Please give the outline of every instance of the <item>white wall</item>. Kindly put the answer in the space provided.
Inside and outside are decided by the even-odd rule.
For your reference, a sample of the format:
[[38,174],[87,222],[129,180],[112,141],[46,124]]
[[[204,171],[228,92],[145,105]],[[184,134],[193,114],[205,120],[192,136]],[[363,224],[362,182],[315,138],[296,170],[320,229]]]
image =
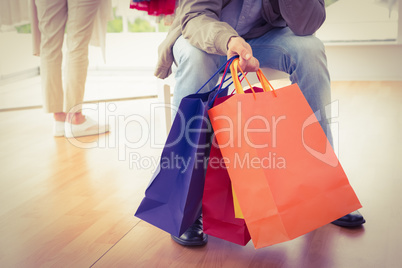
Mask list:
[[19,34],[16,32],[0,32],[0,81],[8,78],[22,73],[27,72],[32,74],[34,72],[38,73],[39,61],[39,57],[32,56],[32,43],[30,34]]
[[359,81],[402,81],[402,44],[361,44],[337,45],[327,44],[326,49],[329,72],[330,72],[332,81],[348,81],[352,80]]
[[[402,80],[402,0],[395,0],[400,2],[391,8],[386,4],[382,4],[378,1],[374,0],[339,0],[327,8],[327,18],[323,25],[316,33],[317,37],[324,41],[326,48],[330,73],[333,80]],[[391,40],[385,42],[375,40]],[[369,42],[366,40],[373,40]]]

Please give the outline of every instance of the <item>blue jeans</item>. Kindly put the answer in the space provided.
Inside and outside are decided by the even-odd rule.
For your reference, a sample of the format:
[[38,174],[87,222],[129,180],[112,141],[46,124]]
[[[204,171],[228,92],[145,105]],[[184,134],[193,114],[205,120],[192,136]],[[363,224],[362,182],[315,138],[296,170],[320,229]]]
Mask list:
[[[329,73],[327,69],[326,57],[323,43],[319,39],[314,36],[297,36],[288,27],[274,29],[262,36],[254,39],[246,40],[252,48],[254,57],[258,59],[260,63],[260,67],[267,67],[285,72],[290,75],[290,82],[298,84],[306,99],[314,112],[319,113],[321,118],[320,123],[330,142],[332,145],[332,136],[329,129],[328,120],[330,117],[330,111],[326,111],[325,106],[329,105],[331,101],[331,94]],[[175,73],[176,82],[173,100],[173,104],[178,106],[182,98],[197,91],[215,72],[222,63],[226,62],[226,56],[215,55],[206,53],[191,45],[181,36],[176,42],[173,48],[173,52],[177,69]],[[218,80],[216,76],[201,92],[207,91],[213,88]]]

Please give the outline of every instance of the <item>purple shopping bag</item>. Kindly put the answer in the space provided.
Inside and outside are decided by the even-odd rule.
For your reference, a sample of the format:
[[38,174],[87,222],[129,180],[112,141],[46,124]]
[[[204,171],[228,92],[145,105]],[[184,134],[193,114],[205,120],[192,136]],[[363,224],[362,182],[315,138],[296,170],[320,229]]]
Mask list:
[[[180,104],[162,153],[158,168],[145,192],[145,196],[137,210],[135,216],[177,237],[181,236],[195,221],[200,216],[207,163],[211,140],[212,131],[207,112],[212,101],[217,95],[222,96],[227,94],[227,88],[221,90],[216,87],[208,93],[196,93],[183,98]],[[227,65],[225,63],[211,78],[214,76]]]

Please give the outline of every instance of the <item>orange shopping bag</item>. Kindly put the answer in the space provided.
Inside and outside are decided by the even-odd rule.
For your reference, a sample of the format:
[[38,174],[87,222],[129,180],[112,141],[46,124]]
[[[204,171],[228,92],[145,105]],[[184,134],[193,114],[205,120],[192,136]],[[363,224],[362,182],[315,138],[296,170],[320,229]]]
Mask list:
[[237,76],[238,61],[236,59],[231,67],[237,93],[222,103],[209,110],[209,116],[223,157],[227,159],[225,163],[244,218],[256,249],[293,239],[331,222],[361,207],[360,203],[348,180],[345,173],[314,114],[299,88],[297,83],[271,92],[269,84],[259,69],[257,73],[265,91],[251,94],[244,94]]

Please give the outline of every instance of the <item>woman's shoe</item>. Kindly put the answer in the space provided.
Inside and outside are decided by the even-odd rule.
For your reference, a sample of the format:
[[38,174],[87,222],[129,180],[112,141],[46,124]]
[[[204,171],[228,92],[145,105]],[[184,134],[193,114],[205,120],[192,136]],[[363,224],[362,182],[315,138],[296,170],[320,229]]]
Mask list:
[[61,137],[65,135],[65,122],[63,121],[54,121],[53,129],[53,133],[55,137]]
[[87,117],[85,122],[81,124],[73,124],[66,122],[65,123],[65,137],[68,138],[74,138],[83,136],[96,135],[108,132],[109,130],[109,125],[101,125],[97,122]]

